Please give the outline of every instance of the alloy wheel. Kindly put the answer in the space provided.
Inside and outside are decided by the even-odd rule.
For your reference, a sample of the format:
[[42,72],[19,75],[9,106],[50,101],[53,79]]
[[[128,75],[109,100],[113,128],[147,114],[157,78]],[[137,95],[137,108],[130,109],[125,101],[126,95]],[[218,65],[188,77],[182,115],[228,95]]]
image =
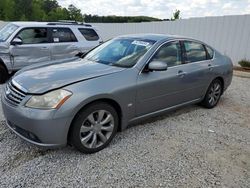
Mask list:
[[221,86],[218,82],[214,82],[210,89],[208,96],[208,101],[211,106],[215,105],[218,101],[220,97],[221,93]]
[[111,136],[114,129],[114,118],[111,113],[106,110],[98,110],[88,115],[86,119],[83,122],[80,129],[80,139],[82,144],[87,148],[93,149],[101,146],[107,142]]

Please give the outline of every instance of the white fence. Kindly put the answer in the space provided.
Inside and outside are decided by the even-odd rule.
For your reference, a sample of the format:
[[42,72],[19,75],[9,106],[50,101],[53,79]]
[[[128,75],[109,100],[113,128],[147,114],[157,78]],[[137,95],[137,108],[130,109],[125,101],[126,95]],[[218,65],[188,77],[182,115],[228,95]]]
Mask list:
[[[250,60],[250,15],[238,15],[236,16],[208,17],[201,18],[197,18],[183,19],[176,21],[155,22],[137,23],[97,23],[91,24],[97,27],[103,38],[105,40],[109,39],[113,37],[126,34],[143,33],[155,33],[168,34],[181,35],[195,38],[203,41],[211,45],[224,54],[226,54],[231,58],[236,66],[239,60],[246,59]],[[0,27],[4,23],[0,21]]]

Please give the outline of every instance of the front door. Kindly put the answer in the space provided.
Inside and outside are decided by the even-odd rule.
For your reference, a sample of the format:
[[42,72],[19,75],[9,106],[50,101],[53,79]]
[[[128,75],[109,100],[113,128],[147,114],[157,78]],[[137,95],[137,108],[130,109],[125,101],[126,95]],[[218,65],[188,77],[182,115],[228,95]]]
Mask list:
[[143,72],[138,75],[138,79],[137,84],[138,84],[137,97],[137,116],[145,115],[146,114],[180,104],[186,102],[188,98],[185,93],[188,89],[189,84],[185,80],[188,73],[187,72],[185,64],[182,64],[182,52],[180,43],[178,41],[165,44],[157,51],[150,61],[161,61],[167,63],[169,69],[165,71]]
[[22,40],[22,44],[18,45],[11,45],[10,48],[10,55],[12,56],[14,64],[14,69],[17,70],[21,69],[25,66],[32,65],[36,63],[46,62],[51,60],[50,48],[48,35],[47,28],[25,28],[27,29],[22,29],[16,36],[15,38],[18,38]]

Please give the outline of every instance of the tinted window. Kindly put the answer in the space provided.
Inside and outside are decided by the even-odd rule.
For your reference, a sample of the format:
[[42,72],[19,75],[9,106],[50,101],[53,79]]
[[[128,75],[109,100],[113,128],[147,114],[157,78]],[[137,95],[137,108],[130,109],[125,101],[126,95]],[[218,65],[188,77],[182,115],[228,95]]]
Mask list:
[[53,42],[77,42],[77,40],[75,36],[72,31],[68,28],[55,28],[54,30],[53,28],[52,34],[52,38]]
[[95,31],[96,30],[84,28],[79,28],[79,30],[86,40],[91,41],[95,41],[99,39],[99,37]]
[[174,42],[176,43],[169,43],[162,46],[157,52],[154,56],[152,60],[150,61],[159,61],[166,62],[168,66],[169,67],[178,65],[182,64],[181,57],[181,47],[179,42]]
[[195,42],[191,42],[187,41],[185,42],[184,43],[184,44],[186,52],[186,57],[188,62],[194,62],[206,60],[206,53],[205,49],[203,45]]
[[32,44],[47,43],[49,42],[47,33],[47,29],[45,28],[28,28],[28,29],[21,30],[17,36],[17,38],[20,38],[22,40],[23,44]]
[[206,47],[208,54],[208,59],[212,59],[214,55],[214,50],[211,48],[207,46]]

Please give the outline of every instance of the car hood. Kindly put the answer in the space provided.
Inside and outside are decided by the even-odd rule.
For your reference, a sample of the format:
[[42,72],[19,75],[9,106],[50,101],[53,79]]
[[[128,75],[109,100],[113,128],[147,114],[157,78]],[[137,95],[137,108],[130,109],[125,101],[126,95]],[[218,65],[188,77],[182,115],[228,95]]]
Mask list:
[[74,61],[61,63],[56,63],[49,65],[40,65],[26,68],[16,73],[13,79],[12,79],[16,86],[22,88],[26,92],[32,94],[40,94],[77,82],[91,79],[118,72],[124,70],[125,68],[110,66],[82,59],[79,59]]

